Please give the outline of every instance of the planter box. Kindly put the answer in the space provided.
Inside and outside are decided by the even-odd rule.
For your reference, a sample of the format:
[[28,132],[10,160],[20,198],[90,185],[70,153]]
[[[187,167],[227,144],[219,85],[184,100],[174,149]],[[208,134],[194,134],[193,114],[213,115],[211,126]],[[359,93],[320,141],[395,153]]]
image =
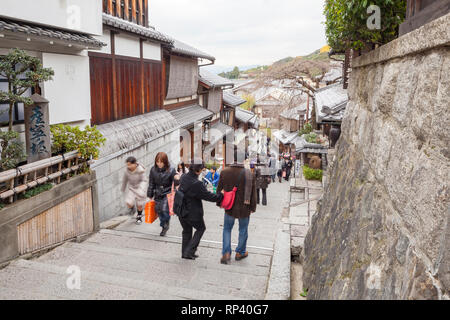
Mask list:
[[12,205],[0,210],[0,264],[25,254],[39,251],[79,236],[98,230],[99,226],[97,194],[95,172],[73,178],[65,182],[55,186],[50,190],[31,198],[17,202]]

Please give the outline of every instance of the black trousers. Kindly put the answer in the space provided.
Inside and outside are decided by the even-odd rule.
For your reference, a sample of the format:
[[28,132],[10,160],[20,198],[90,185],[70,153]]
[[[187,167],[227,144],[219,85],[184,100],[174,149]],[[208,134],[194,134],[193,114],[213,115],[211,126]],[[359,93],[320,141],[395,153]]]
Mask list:
[[[195,254],[200,243],[202,237],[206,229],[205,223],[203,218],[200,220],[192,220],[188,218],[179,218],[179,220],[183,229],[182,234],[182,256],[189,256]],[[193,235],[193,229],[197,230]]]
[[267,189],[257,189],[257,204],[261,203],[260,202],[260,190],[262,190],[262,205],[265,206],[267,205]]

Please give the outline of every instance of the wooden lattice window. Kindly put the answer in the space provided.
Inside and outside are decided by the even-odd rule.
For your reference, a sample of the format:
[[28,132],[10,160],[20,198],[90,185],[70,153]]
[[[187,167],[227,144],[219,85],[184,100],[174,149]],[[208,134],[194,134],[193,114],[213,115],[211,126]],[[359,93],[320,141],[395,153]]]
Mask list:
[[148,11],[148,0],[103,0],[103,12],[140,25],[148,27],[147,9]]

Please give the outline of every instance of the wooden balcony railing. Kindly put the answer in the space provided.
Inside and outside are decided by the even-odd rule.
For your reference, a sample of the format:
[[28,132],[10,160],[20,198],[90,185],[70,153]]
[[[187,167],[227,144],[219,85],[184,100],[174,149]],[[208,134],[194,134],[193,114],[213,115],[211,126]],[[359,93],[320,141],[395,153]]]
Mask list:
[[70,174],[76,173],[85,166],[89,166],[90,162],[83,159],[80,159],[77,151],[73,151],[62,155],[60,155],[25,165],[6,171],[0,173],[0,200],[12,203],[17,200],[16,194],[17,195],[24,193],[28,190],[40,185],[51,182],[58,184],[64,179],[65,180],[70,179]]
[[143,26],[148,27],[148,0],[103,0],[103,12],[120,18]]

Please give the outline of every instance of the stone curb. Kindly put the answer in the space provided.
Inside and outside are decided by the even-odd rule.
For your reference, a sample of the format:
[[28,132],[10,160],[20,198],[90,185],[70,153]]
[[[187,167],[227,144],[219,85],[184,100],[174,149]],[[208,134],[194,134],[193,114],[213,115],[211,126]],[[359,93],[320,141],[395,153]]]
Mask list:
[[291,259],[290,236],[290,224],[280,223],[275,240],[274,250],[268,284],[268,288],[266,293],[265,300],[290,300],[290,294]]

